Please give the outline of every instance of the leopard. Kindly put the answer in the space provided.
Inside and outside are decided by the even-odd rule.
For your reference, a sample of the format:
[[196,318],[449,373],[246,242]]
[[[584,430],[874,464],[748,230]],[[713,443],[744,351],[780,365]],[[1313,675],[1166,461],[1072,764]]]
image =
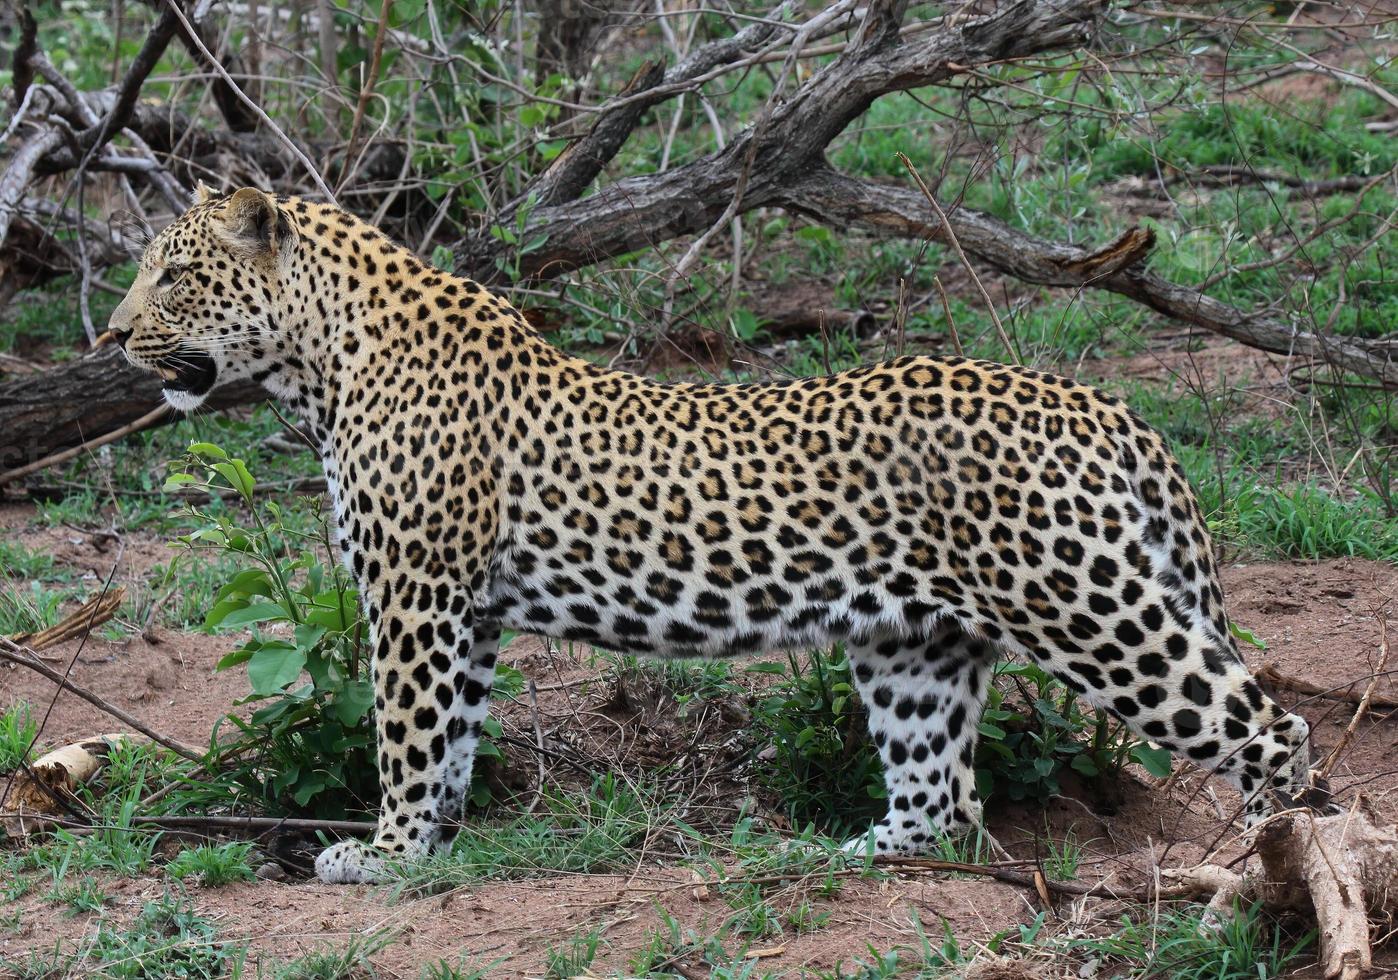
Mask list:
[[198,409],[218,384],[255,381],[293,413],[322,458],[338,555],[356,582],[369,634],[380,807],[372,841],[340,840],[318,854],[315,872],[326,883],[369,883],[449,845],[459,831],[506,628],[648,658],[719,658],[843,645],[884,774],[887,813],[852,843],[877,855],[915,855],[981,825],[974,764],[981,713],[997,661],[1032,663],[1135,734],[1237,787],[1247,826],[1308,787],[1308,722],[1274,703],[1246,668],[1226,614],[1215,549],[1199,504],[1163,437],[1113,394],[1046,371],[959,356],[904,356],[824,376],[741,382],[663,381],[603,366],[555,347],[497,292],[431,265],[369,223],[329,203],[247,187],[219,193],[201,187],[189,209],[152,238],[108,327],[132,365],[160,375],[164,401],[183,413]]

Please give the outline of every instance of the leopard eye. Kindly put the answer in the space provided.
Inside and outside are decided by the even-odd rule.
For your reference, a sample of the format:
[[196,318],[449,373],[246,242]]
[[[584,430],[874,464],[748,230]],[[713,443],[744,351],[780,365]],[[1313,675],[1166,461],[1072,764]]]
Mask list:
[[183,275],[185,271],[184,267],[171,266],[164,269],[158,281],[159,287],[168,287],[174,285]]

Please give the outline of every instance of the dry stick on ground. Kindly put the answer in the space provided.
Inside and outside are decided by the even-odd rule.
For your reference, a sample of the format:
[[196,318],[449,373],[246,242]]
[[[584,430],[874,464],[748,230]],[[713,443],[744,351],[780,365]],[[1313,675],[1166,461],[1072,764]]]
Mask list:
[[1256,851],[1261,859],[1261,873],[1243,876],[1212,863],[1191,869],[1163,871],[1162,877],[1176,893],[1210,896],[1209,914],[1215,922],[1230,914],[1235,901],[1260,901],[1273,910],[1313,911],[1320,933],[1320,958],[1327,979],[1355,980],[1366,975],[1372,965],[1368,920],[1369,913],[1390,918],[1398,911],[1398,827],[1376,823],[1364,797],[1359,797],[1349,812],[1319,818],[1307,810],[1291,810],[1275,815],[1256,831]]
[[1362,694],[1353,691],[1353,683],[1338,687],[1327,687],[1304,679],[1282,674],[1275,663],[1267,662],[1253,674],[1259,682],[1274,688],[1288,690],[1312,697],[1358,704],[1365,696],[1369,696],[1370,707],[1387,709],[1398,708],[1398,698],[1371,693],[1367,688]]
[[[253,830],[265,833],[278,830],[369,835],[376,830],[377,824],[373,822],[227,815],[134,815],[129,820],[130,826],[144,825],[172,829],[187,828],[196,829],[203,828],[223,830]],[[55,826],[97,828],[101,826],[56,818],[50,821]]]
[[62,674],[41,661],[32,650],[0,636],[0,663],[9,663],[28,668],[42,675],[60,687],[69,691],[156,742],[193,761],[202,761],[204,754],[194,748],[150,728],[134,716],[67,678]]
[[119,586],[111,590],[103,592],[84,603],[76,610],[54,625],[36,632],[17,634],[10,637],[11,642],[36,651],[85,634],[95,627],[111,619],[125,598],[125,588]]
[[[1105,881],[1089,884],[1073,881],[1053,881],[1036,874],[1022,873],[1002,865],[980,864],[932,859],[880,857],[874,859],[874,866],[884,871],[895,874],[940,873],[960,873],[992,878],[1005,883],[1032,890],[1039,894],[1045,891],[1061,896],[1109,898],[1122,901],[1146,902],[1158,897],[1155,888],[1118,888]],[[768,885],[830,875],[837,877],[861,876],[868,873],[864,867],[852,867],[833,871],[799,871],[747,878],[727,878],[710,881],[691,881],[658,887],[655,891],[667,891],[691,888],[698,884],[709,885]]]

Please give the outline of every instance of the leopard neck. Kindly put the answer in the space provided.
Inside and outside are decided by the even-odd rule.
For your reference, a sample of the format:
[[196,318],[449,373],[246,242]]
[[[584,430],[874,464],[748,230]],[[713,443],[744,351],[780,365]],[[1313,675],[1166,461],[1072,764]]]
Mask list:
[[549,365],[588,364],[565,354],[538,335],[509,303],[473,281],[435,269],[367,223],[330,206],[293,202],[300,237],[286,276],[279,318],[288,343],[277,368],[261,380],[311,429],[327,453],[342,417],[365,404],[363,393],[376,392],[402,409],[428,407],[448,397],[483,421],[497,415],[504,402],[519,398],[522,375]]

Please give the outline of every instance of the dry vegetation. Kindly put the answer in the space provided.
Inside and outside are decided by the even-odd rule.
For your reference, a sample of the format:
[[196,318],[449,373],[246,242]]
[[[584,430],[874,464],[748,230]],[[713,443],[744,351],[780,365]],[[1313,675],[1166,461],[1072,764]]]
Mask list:
[[[0,222],[0,710],[0,793],[50,814],[6,823],[0,859],[0,974],[25,977],[912,976],[1358,976],[1389,964],[1398,693],[1388,645],[1398,617],[1398,499],[1395,495],[1398,163],[1398,9],[1385,1],[1173,4],[1066,0],[939,4],[565,0],[43,3],[7,8]],[[989,828],[1014,859],[995,860],[982,840],[946,840],[936,860],[881,866],[837,853],[835,842],[880,809],[880,777],[841,650],[799,651],[750,663],[652,665],[521,635],[502,657],[488,757],[455,848],[382,889],[334,889],[307,880],[309,857],[328,834],[361,832],[375,804],[354,592],[327,558],[319,464],[253,387],[224,391],[210,414],[175,420],[159,404],[158,385],[92,345],[130,277],[141,230],[170,220],[197,181],[335,198],[439,265],[493,284],[556,343],[600,361],[658,375],[732,380],[817,374],[904,351],[963,352],[1086,376],[1123,395],[1168,437],[1194,483],[1225,559],[1229,610],[1252,665],[1284,704],[1308,717],[1342,817],[1287,817],[1256,842],[1242,836],[1234,798],[1086,709],[1032,667],[1002,664],[983,724],[978,772],[990,794]],[[244,460],[256,487],[229,484],[224,457]],[[248,613],[263,586],[286,614]]]

